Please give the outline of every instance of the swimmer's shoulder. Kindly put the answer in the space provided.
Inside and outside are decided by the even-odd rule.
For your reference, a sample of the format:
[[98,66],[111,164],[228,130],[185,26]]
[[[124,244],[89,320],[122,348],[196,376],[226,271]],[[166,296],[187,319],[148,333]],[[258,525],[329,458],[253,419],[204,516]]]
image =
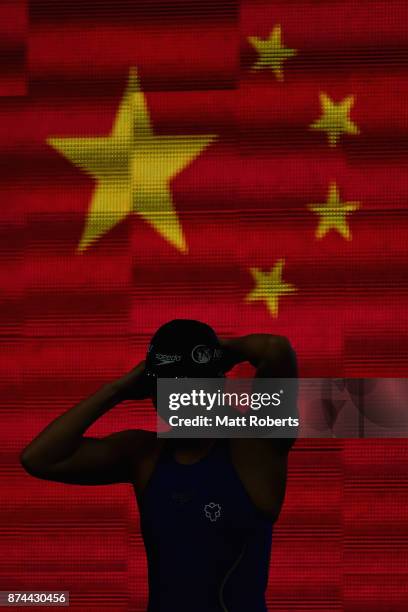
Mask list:
[[152,474],[163,449],[166,440],[156,437],[158,432],[138,429],[130,430],[127,452],[132,476],[131,482],[137,495],[141,494],[144,490]]

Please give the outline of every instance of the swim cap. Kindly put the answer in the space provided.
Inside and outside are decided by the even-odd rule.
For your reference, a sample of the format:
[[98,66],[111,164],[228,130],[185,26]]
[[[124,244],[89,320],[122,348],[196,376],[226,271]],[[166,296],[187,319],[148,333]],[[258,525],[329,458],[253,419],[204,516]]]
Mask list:
[[181,376],[193,378],[198,377],[216,377],[222,375],[221,368],[222,348],[215,332],[210,326],[200,321],[187,319],[174,319],[160,327],[153,336],[148,348],[145,367],[147,373],[159,377],[170,377]]

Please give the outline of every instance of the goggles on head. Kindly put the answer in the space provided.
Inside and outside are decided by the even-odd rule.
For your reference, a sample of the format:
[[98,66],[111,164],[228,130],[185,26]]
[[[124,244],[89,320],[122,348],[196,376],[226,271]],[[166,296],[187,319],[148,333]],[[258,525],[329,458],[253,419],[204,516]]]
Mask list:
[[[191,375],[186,375],[172,374],[168,372],[162,376],[160,376],[155,372],[151,370],[145,369],[144,374],[152,381],[161,377],[166,378],[178,379],[191,378],[202,378],[203,376],[199,376],[194,373],[189,374]],[[205,378],[220,378],[225,377],[225,373],[222,371],[218,371],[213,373],[207,372]]]

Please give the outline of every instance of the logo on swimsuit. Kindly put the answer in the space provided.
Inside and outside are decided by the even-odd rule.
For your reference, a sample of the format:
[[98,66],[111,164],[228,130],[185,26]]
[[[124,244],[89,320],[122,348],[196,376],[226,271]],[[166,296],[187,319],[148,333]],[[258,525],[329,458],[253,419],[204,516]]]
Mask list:
[[211,522],[215,522],[221,515],[221,506],[216,503],[212,502],[207,504],[204,507],[205,516],[210,519]]

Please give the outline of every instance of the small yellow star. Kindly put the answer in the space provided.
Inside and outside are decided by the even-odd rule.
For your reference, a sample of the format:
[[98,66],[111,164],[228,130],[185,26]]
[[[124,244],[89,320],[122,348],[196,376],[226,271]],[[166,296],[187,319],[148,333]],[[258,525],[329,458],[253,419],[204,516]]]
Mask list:
[[257,61],[252,68],[253,70],[267,67],[271,67],[278,81],[283,81],[282,63],[287,59],[293,56],[297,53],[296,49],[288,48],[282,45],[281,34],[281,25],[276,25],[266,40],[265,40],[255,36],[249,36],[248,39],[251,44],[255,47],[259,54]]
[[282,271],[284,263],[284,259],[279,259],[270,272],[263,272],[257,268],[251,268],[250,271],[256,283],[255,288],[245,297],[245,301],[265,300],[269,310],[274,317],[277,317],[278,311],[279,298],[281,295],[291,293],[297,290],[294,286],[282,280]]
[[314,212],[320,215],[319,224],[315,234],[318,239],[322,238],[330,229],[334,229],[347,240],[351,240],[351,231],[347,224],[346,215],[358,209],[360,205],[358,202],[349,202],[341,203],[338,189],[336,183],[332,182],[329,188],[328,199],[326,203],[322,204],[309,204],[308,207]]
[[354,101],[354,96],[349,96],[345,98],[340,102],[336,104],[326,93],[320,93],[320,100],[323,113],[321,117],[310,125],[310,128],[327,132],[330,146],[335,146],[339,137],[342,133],[353,134],[359,134],[359,130],[356,124],[350,119],[349,114]]
[[216,135],[154,135],[145,97],[140,88],[136,68],[131,68],[128,86],[120,105],[110,134],[105,136],[55,137],[48,138],[47,142],[74,164],[91,176],[97,181],[88,213],[87,221],[77,250],[81,252],[133,212],[137,213],[157,231],[169,243],[182,252],[187,252],[187,244],[173,204],[170,180],[186,167],[215,139]]

